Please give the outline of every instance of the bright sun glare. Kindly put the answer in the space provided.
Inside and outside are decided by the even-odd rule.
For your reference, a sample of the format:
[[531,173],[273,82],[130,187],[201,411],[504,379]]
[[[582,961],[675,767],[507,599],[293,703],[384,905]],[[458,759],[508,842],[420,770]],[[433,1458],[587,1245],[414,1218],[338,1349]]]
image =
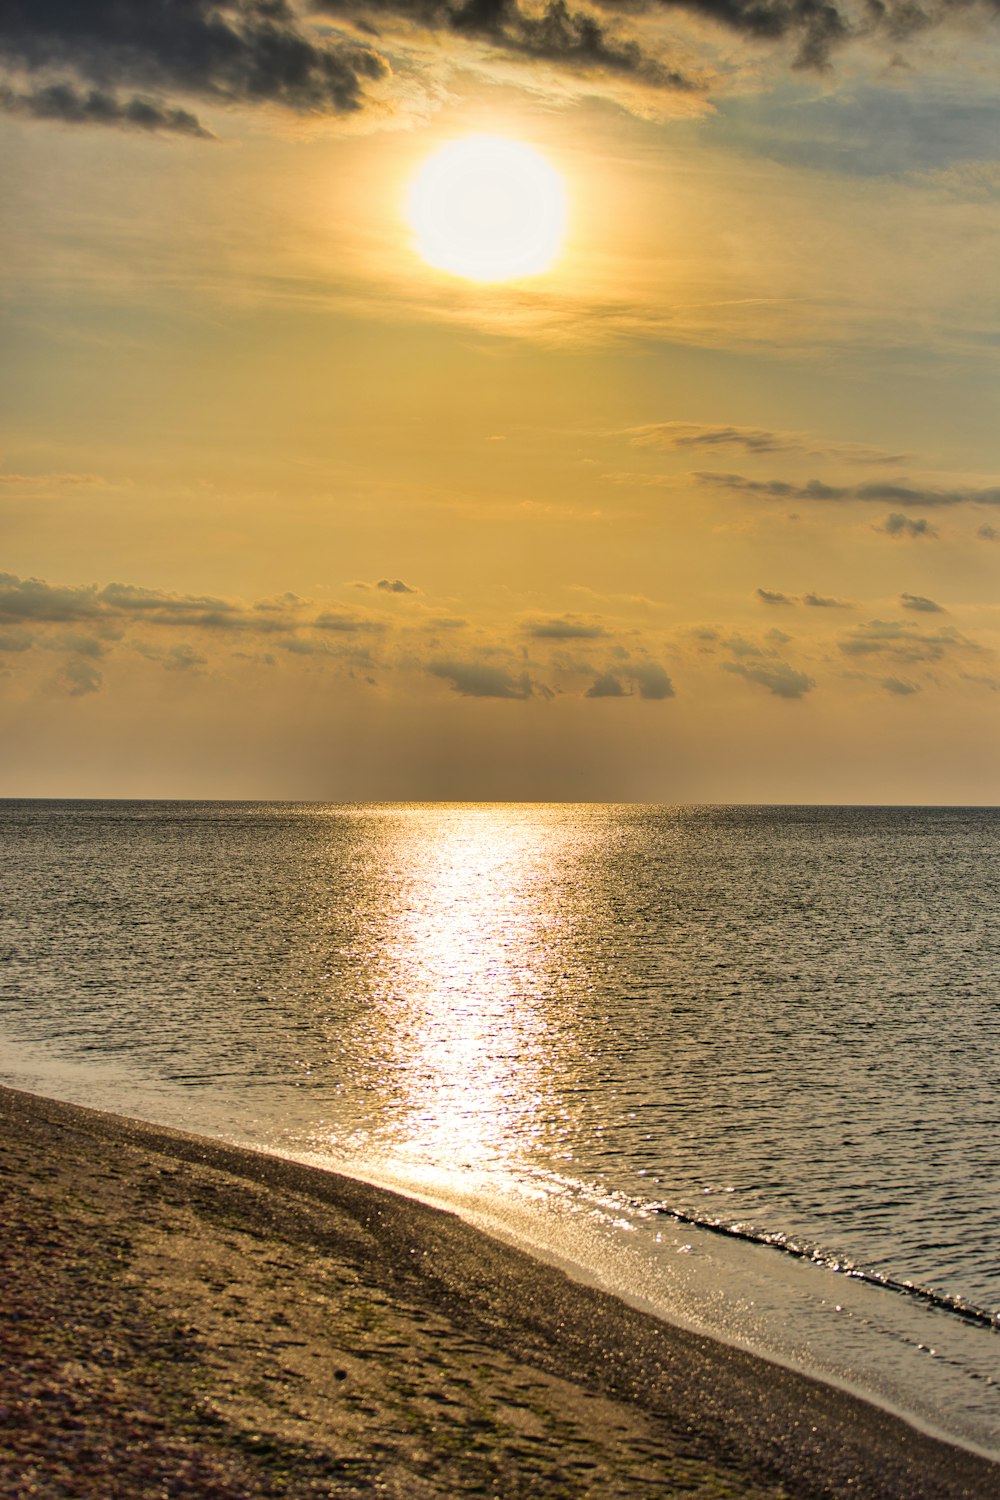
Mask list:
[[410,184],[406,214],[416,237],[416,249],[430,265],[467,279],[486,283],[542,273],[550,267],[560,251],[566,223],[566,192],[560,175],[538,152],[518,141],[480,134],[447,143],[425,162]]

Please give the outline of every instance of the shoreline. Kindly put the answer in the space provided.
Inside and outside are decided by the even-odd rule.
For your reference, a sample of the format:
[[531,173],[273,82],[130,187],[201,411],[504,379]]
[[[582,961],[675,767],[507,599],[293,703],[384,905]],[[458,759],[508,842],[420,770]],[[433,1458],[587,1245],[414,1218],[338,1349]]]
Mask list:
[[422,1497],[648,1497],[673,1494],[910,1497],[994,1496],[1000,1488],[1000,1464],[936,1438],[848,1392],[650,1315],[468,1225],[452,1213],[349,1176],[0,1086],[6,1231],[4,1310],[11,1336],[13,1385],[0,1393],[0,1483],[11,1497],[100,1493],[85,1464],[115,1478],[115,1496],[168,1493],[172,1496],[296,1495]]

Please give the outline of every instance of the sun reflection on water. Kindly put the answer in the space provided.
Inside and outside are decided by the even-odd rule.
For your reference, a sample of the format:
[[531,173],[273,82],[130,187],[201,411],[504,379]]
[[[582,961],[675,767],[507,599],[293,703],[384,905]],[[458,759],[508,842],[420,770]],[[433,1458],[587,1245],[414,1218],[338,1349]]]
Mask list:
[[567,828],[522,810],[465,807],[401,822],[392,844],[397,890],[380,954],[377,1051],[395,1104],[391,1129],[394,1148],[410,1159],[445,1169],[498,1166],[526,1156],[558,1114],[556,1074],[574,1007],[574,965],[565,963],[567,934],[558,896]]

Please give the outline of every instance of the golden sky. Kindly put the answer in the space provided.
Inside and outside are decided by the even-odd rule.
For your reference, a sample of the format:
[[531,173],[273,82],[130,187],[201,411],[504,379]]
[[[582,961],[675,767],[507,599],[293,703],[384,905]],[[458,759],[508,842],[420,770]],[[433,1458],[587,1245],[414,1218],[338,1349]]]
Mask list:
[[[26,0],[0,20],[2,403],[0,407],[0,795],[974,803],[1000,801],[1000,412],[1000,34],[994,6],[705,0],[687,5],[294,0]],[[407,215],[414,179],[435,152],[481,135],[530,145],[562,183],[568,220],[560,251],[545,269],[485,282],[426,263]]]

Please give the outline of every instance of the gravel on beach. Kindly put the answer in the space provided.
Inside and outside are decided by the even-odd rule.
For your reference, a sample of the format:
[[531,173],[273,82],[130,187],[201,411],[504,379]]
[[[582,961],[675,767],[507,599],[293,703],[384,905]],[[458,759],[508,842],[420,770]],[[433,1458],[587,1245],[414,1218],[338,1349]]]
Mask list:
[[1000,1466],[926,1436],[872,1405],[728,1346],[666,1324],[474,1230],[455,1216],[349,1178],[169,1130],[0,1088],[0,1494],[6,1497],[98,1497],[102,1500],[228,1500],[232,1497],[387,1497],[391,1500],[521,1500],[769,1497],[993,1497],[1000,1493]]

